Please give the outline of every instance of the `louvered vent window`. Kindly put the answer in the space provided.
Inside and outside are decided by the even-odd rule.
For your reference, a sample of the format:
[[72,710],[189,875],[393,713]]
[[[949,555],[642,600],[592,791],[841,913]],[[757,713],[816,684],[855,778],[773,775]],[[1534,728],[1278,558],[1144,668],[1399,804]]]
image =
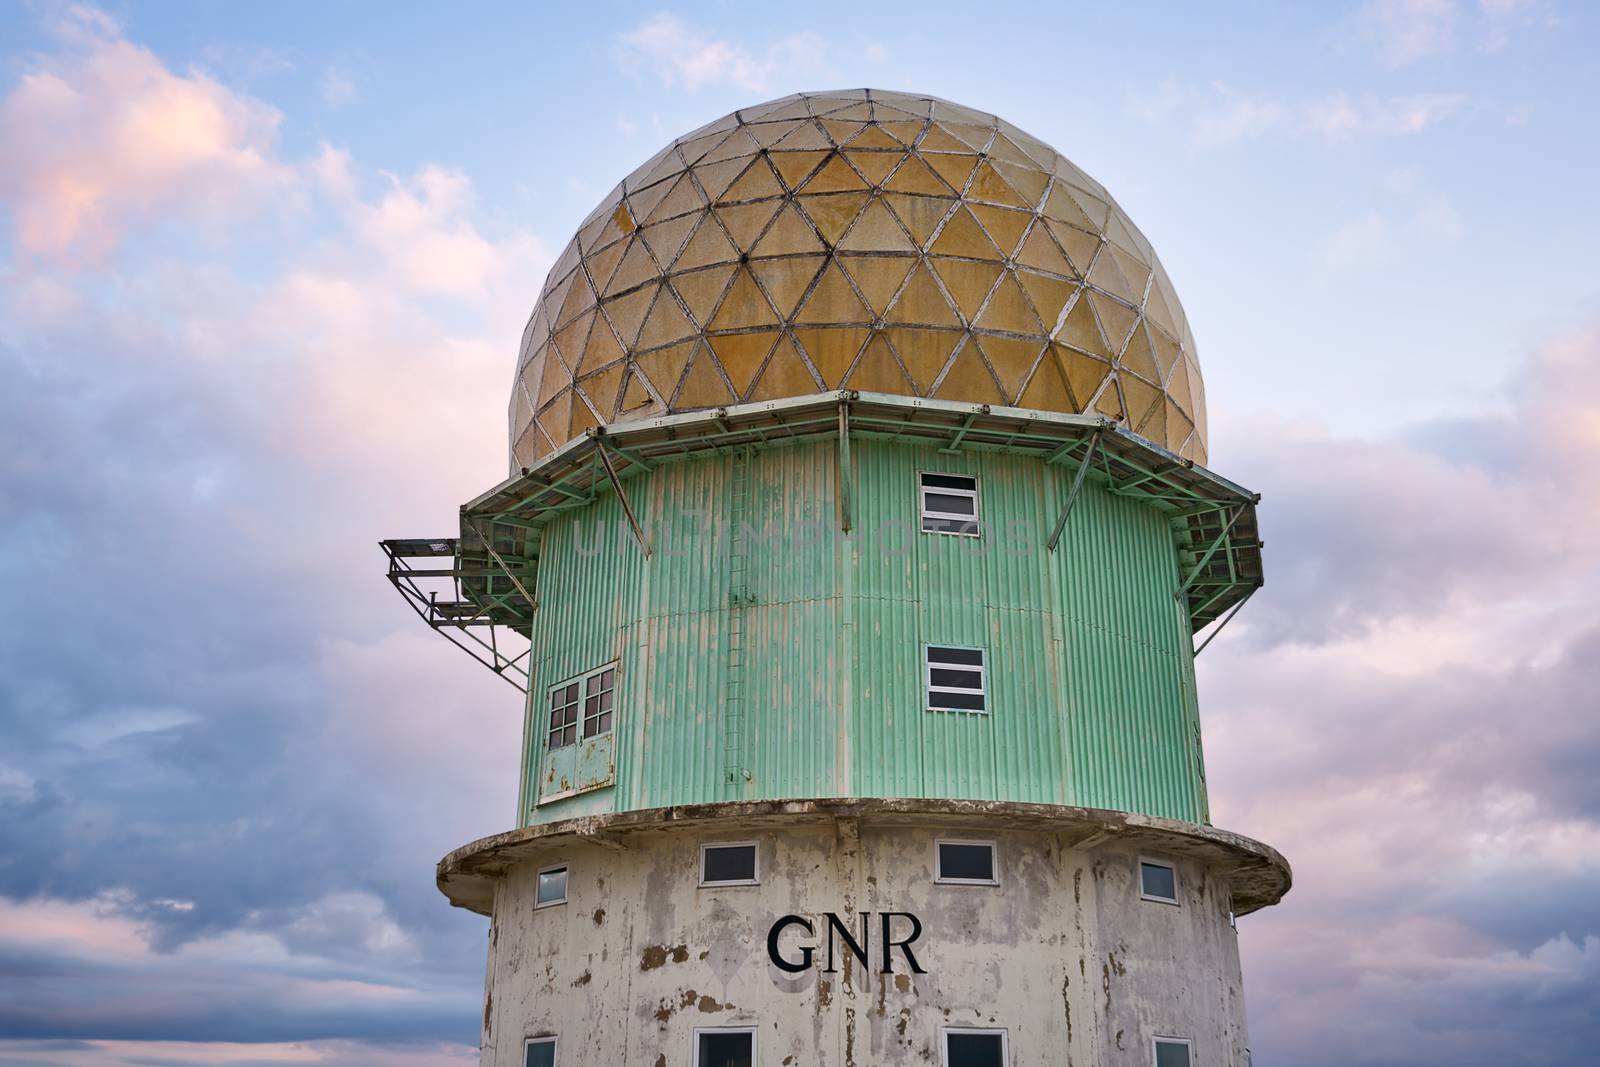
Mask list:
[[949,646],[929,645],[925,647],[926,706],[929,710],[983,713],[987,712],[985,657],[983,649]]

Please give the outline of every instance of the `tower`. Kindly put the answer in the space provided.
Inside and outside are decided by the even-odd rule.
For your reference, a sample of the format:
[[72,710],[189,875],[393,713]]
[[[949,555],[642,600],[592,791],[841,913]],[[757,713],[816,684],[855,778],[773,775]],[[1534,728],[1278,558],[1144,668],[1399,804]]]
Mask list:
[[1289,865],[1272,848],[1209,825],[1194,673],[1195,633],[1227,619],[1262,582],[1254,495],[1206,468],[1205,404],[1193,340],[1170,282],[1147,241],[1102,187],[1050,148],[998,118],[933,98],[867,90],[797,95],[739,111],[678,139],[620,183],[583,223],[552,269],[524,335],[510,406],[511,477],[461,507],[459,538],[384,542],[392,580],[422,617],[527,695],[516,827],[455,850],[438,864],[438,885],[451,902],[492,918],[481,1051],[484,1067],[942,1064],[951,1067],[1247,1065],[1245,1012],[1233,917],[1275,903],[1290,887]]

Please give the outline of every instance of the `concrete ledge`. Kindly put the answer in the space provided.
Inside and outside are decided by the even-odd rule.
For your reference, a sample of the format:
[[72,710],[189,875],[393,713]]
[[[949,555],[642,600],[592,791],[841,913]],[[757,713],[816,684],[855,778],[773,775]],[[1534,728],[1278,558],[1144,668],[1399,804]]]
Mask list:
[[1142,844],[1201,860],[1227,878],[1232,889],[1234,913],[1241,916],[1278,902],[1293,885],[1289,862],[1271,846],[1213,827],[1134,813],[1082,807],[997,801],[899,798],[822,798],[716,803],[655,808],[583,817],[526,827],[482,838],[450,852],[437,865],[436,884],[453,905],[487,915],[492,913],[495,883],[509,868],[551,845],[579,843],[623,851],[633,835],[728,825],[731,820],[752,828],[778,828],[798,821],[857,820],[879,825],[973,825],[987,822],[1008,830],[1057,834],[1065,847],[1091,851],[1107,843]]

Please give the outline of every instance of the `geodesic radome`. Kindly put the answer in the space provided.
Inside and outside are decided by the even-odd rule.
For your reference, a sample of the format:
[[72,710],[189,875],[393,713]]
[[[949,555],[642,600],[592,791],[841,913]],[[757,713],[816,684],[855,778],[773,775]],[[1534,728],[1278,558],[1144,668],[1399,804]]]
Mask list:
[[678,139],[626,178],[587,218],[553,267],[524,335],[509,414],[514,471],[599,424],[843,388],[1107,416],[1184,457],[1205,462],[1206,430],[1203,388],[1192,336],[1170,281],[1148,242],[1103,187],[1049,147],[992,115],[929,97],[869,90],[794,95],[737,112]]

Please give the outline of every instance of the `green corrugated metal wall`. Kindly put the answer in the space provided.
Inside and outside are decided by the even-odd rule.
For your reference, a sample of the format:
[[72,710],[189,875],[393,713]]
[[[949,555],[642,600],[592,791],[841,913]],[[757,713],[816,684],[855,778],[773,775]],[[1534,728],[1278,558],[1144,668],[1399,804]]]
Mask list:
[[[613,494],[551,524],[542,538],[534,634],[529,765],[536,779],[542,753],[546,688],[614,658],[619,660],[615,787],[536,806],[536,783],[523,786],[523,821],[547,821],[582,813],[744,798],[839,796],[931,796],[1084,804],[1203,822],[1207,817],[1187,619],[1172,595],[1180,580],[1170,524],[1160,511],[1086,482],[1057,553],[1043,547],[1073,478],[1071,467],[1045,467],[1037,458],[989,452],[942,453],[929,447],[858,438],[852,442],[853,532],[838,529],[834,442],[800,444],[672,462],[626,482],[631,502],[654,541],[651,560],[638,551]],[[989,652],[990,714],[974,715],[923,711],[922,644],[929,642],[982,646]],[[975,540],[918,533],[918,473],[923,469],[979,476],[984,537]]]

